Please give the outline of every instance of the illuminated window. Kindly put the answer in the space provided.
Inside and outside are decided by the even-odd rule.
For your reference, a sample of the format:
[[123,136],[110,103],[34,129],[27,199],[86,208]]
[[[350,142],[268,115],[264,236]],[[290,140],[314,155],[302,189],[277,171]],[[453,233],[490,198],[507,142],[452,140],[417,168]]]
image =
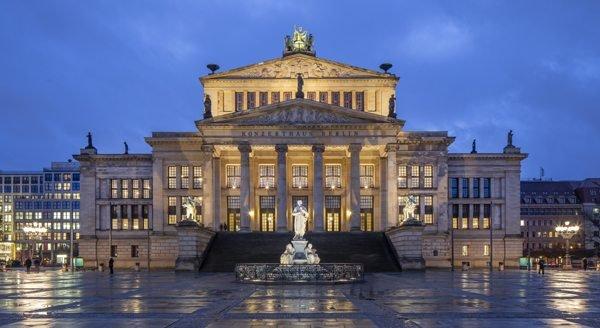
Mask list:
[[143,186],[143,197],[144,199],[148,199],[151,198],[151,189],[150,180],[148,179],[144,179],[142,180]]
[[340,164],[326,164],[325,167],[326,184],[326,188],[330,188],[333,189],[337,188],[341,188],[341,171],[342,169]]
[[407,188],[407,167],[403,165],[398,167],[398,187],[401,188]]
[[140,222],[139,209],[137,205],[132,205],[131,208],[132,230],[139,230],[140,228]]
[[345,108],[353,109],[352,108],[352,92],[344,92],[343,95],[343,103]]
[[411,168],[410,188],[419,188],[419,171],[420,173],[419,166],[417,165],[412,165]]
[[491,208],[489,204],[484,204],[484,209],[482,227],[484,229],[489,229],[490,227],[490,216]]
[[235,92],[235,111],[242,111],[243,108],[244,96],[243,92]]
[[121,205],[121,211],[122,229],[124,230],[128,230],[129,228],[128,205]]
[[340,105],[340,92],[332,92],[332,104],[338,106]]
[[525,226],[525,221],[524,220],[520,220],[520,226]]
[[131,256],[132,258],[136,258],[139,257],[139,246],[137,245],[131,245]]
[[423,200],[424,204],[424,213],[423,222],[426,224],[433,224],[433,196],[421,196]]
[[292,187],[295,188],[307,188],[308,186],[308,165],[292,165]]
[[255,108],[256,106],[256,93],[254,92],[247,92],[247,109],[250,110]]
[[489,256],[490,254],[490,245],[488,244],[484,244],[484,248],[483,255],[485,256]]
[[311,100],[316,101],[316,92],[312,91],[314,92],[307,92],[307,99]]
[[180,184],[180,188],[183,189],[188,189],[189,187],[189,167],[187,166],[181,166]]
[[139,199],[141,195],[140,188],[140,181],[139,179],[135,179],[133,180],[132,181],[132,197],[135,199]]
[[267,188],[265,189],[274,188],[275,186],[275,166],[272,164],[260,164],[259,167],[259,188]]
[[176,178],[177,170],[176,166],[169,166],[168,169],[168,189],[175,189],[176,187]]
[[356,104],[356,109],[359,110],[364,111],[364,92],[355,92]]
[[328,103],[328,92],[319,92],[319,101],[324,103]]
[[463,245],[462,248],[461,255],[464,256],[469,256],[469,246],[467,245]]
[[227,164],[226,167],[227,187],[230,188],[237,188],[240,186],[241,178],[241,173],[240,169],[241,169],[239,164]]
[[111,227],[113,230],[117,230],[119,229],[119,225],[118,210],[117,205],[112,205],[110,206],[111,222]]
[[432,188],[433,186],[433,166],[431,165],[426,165],[424,166],[423,167],[423,177],[424,175],[423,182],[423,187],[426,188]]
[[360,167],[360,187],[363,188],[370,188],[374,187],[374,165],[368,164],[361,164]]
[[193,187],[194,189],[198,189],[202,188],[202,167],[198,166],[194,166],[193,169]]
[[129,180],[125,179],[122,179],[121,182],[121,197],[124,198],[129,198]]
[[472,224],[472,228],[475,229],[479,229],[479,222],[480,210],[480,206],[479,204],[475,204],[473,205]]
[[173,225],[177,223],[177,201],[176,197],[168,197],[168,223],[169,225]]
[[468,204],[464,204],[463,203],[462,208],[461,228],[462,229],[468,229],[469,227],[468,223],[469,215],[469,206]]
[[279,103],[280,101],[280,93],[278,92],[271,92],[271,104]]
[[117,179],[111,179],[111,198],[115,199],[118,198],[119,180]]
[[143,228],[144,230],[148,230],[149,228],[149,205],[142,205],[142,214]]
[[259,92],[259,106],[264,106],[268,104],[268,92]]

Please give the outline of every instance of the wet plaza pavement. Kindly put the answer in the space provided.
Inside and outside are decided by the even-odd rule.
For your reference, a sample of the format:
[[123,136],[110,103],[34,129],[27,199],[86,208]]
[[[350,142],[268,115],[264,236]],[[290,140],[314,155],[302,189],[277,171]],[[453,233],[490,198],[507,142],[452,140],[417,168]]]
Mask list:
[[233,274],[177,274],[169,272],[119,272],[111,278],[106,272],[80,272],[72,274],[54,271],[32,274],[17,272],[0,273],[0,324],[4,327],[204,327],[382,327],[494,327],[581,326],[600,327],[600,272],[590,271],[548,271],[544,277],[533,272],[519,271],[490,272],[486,271],[455,272],[437,271],[366,274],[366,283],[350,285],[257,285],[235,283]]

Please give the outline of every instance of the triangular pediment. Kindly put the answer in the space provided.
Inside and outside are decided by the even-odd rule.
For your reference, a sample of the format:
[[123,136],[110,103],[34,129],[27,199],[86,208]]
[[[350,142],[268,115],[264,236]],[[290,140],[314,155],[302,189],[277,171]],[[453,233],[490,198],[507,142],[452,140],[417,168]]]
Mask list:
[[284,102],[261,107],[256,109],[228,114],[213,118],[197,121],[198,127],[207,126],[218,126],[222,125],[231,126],[313,126],[317,125],[322,126],[338,125],[385,124],[403,126],[404,121],[364,112],[305,99],[295,99]]
[[247,78],[295,78],[299,72],[305,78],[350,78],[355,77],[370,78],[387,78],[398,79],[393,75],[353,66],[325,59],[303,54],[296,54],[288,56],[274,59],[206,76],[201,80],[216,79]]

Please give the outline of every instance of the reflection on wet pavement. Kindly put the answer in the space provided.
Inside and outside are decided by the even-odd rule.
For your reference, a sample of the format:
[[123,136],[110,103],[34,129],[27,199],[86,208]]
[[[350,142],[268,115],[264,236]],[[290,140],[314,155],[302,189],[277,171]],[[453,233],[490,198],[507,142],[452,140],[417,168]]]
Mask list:
[[490,272],[486,271],[454,272],[439,271],[368,274],[365,283],[350,285],[258,285],[234,283],[232,274],[177,274],[170,272],[152,272],[148,273],[120,272],[112,277],[105,273],[94,272],[68,273],[50,271],[38,274],[28,274],[17,272],[0,273],[0,324],[9,327],[167,327],[419,327],[494,327],[579,326],[600,327],[600,272],[572,272],[550,271],[544,276],[525,271]]

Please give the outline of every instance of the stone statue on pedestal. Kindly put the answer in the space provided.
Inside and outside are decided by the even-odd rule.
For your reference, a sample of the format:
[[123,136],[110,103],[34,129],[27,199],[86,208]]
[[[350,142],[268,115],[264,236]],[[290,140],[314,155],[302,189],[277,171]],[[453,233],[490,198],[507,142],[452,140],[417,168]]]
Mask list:
[[306,231],[306,226],[308,218],[308,214],[307,210],[303,205],[301,200],[298,200],[296,205],[293,210],[292,215],[294,218],[294,235],[293,240],[304,240],[304,235]]
[[182,202],[182,206],[186,209],[186,215],[185,219],[188,220],[197,221],[197,211],[196,209],[197,201],[194,197],[188,196],[184,198]]
[[415,196],[413,195],[408,195],[406,198],[403,211],[403,221],[414,219],[414,212],[417,205],[417,200]]
[[395,102],[396,100],[395,95],[392,95],[389,99],[388,110],[389,108],[388,117],[392,118],[396,118],[397,116],[395,112]]
[[280,257],[280,264],[285,265],[289,265],[293,264],[294,255],[295,251],[293,246],[291,245],[293,244],[288,244],[284,252]]
[[320,259],[318,255],[317,254],[316,249],[311,246],[313,245],[309,243],[307,246],[306,250],[305,248],[305,253],[307,261],[307,264],[318,264],[320,263]]

